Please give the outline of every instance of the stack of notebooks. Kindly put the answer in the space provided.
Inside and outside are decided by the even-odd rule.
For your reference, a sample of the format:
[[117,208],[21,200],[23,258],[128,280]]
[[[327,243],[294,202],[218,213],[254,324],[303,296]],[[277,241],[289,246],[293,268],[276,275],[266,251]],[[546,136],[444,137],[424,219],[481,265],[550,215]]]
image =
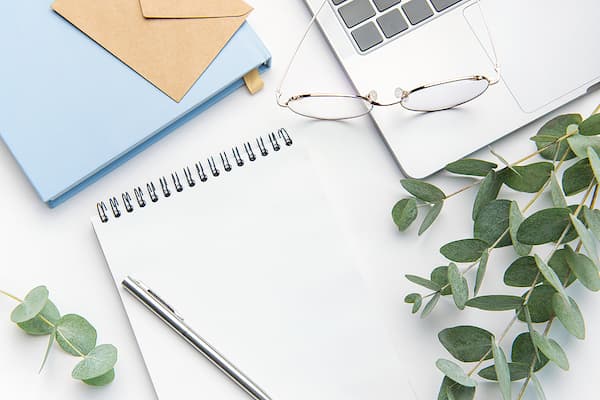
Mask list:
[[245,83],[242,78],[251,71],[263,71],[270,66],[270,54],[245,20],[252,8],[238,0],[180,0],[176,2],[157,0],[42,0],[38,1],[0,1],[0,12],[4,17],[0,27],[0,44],[2,84],[0,90],[0,134],[43,201],[53,208]]

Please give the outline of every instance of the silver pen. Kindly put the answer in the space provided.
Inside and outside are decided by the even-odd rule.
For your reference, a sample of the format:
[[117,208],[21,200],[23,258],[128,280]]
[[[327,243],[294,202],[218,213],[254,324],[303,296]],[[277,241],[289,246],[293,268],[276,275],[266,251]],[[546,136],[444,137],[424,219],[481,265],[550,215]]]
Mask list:
[[167,303],[163,300],[153,291],[141,282],[129,277],[122,281],[123,287],[145,306],[162,320],[189,343],[198,351],[216,366],[241,388],[255,400],[271,400],[267,394],[232,364],[185,323],[182,317]]

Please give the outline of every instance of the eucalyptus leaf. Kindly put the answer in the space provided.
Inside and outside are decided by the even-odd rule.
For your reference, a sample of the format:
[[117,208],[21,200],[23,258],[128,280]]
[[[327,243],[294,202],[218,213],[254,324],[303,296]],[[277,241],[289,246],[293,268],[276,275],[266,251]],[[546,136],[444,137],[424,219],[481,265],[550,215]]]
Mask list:
[[553,172],[550,179],[550,191],[552,199],[553,205],[558,208],[567,208],[567,203],[562,190],[554,172]]
[[600,114],[594,114],[579,124],[579,134],[583,136],[594,136],[600,134]]
[[446,376],[452,380],[464,386],[469,387],[476,387],[476,382],[466,374],[460,366],[453,362],[449,360],[445,359],[437,359],[436,364],[437,368]]
[[[48,300],[41,312],[31,320],[23,322],[17,324],[20,328],[28,334],[36,336],[44,335],[48,335],[54,332],[54,327],[52,326],[57,324],[61,317],[57,308],[52,301]],[[42,316],[46,321],[41,318]],[[48,324],[49,321],[52,325]]]
[[569,298],[569,302],[565,302],[561,295],[555,294],[552,300],[553,309],[557,317],[561,322],[567,331],[577,338],[581,340],[585,339],[585,324],[583,316],[576,302],[571,298]]
[[532,338],[532,334],[529,332],[523,332],[514,339],[511,350],[511,358],[512,362],[517,364],[526,365],[528,370],[533,363],[533,371],[535,372],[540,370],[548,364],[549,360],[545,355],[537,351],[537,348],[533,345]]
[[439,341],[454,358],[463,362],[476,362],[482,359],[487,360],[492,358],[491,347],[491,342],[493,335],[487,330],[474,326],[458,326],[447,328],[439,332],[438,337]]
[[542,387],[541,383],[535,374],[532,374],[531,379],[532,383],[533,382],[536,393],[538,400],[545,400],[547,399]]
[[400,231],[406,230],[412,223],[417,218],[418,212],[416,200],[413,197],[408,199],[403,199],[397,202],[394,206],[392,210],[392,217],[395,224],[396,224]]
[[433,310],[439,301],[441,294],[437,291],[428,302],[423,309],[421,314],[421,318],[426,318]]
[[[522,321],[527,321],[526,312],[528,310],[532,322],[537,323],[547,322],[554,314],[552,306],[552,298],[556,292],[554,288],[548,285],[544,284],[535,287],[532,291],[526,306],[518,313],[518,318]],[[527,292],[521,297],[526,298]]]
[[598,258],[598,253],[596,243],[596,239],[582,222],[572,215],[570,215],[571,221],[577,232],[589,257],[596,263]]
[[440,253],[453,262],[473,262],[479,260],[481,257],[483,252],[488,250],[489,245],[485,242],[478,239],[464,239],[448,243],[440,248]]
[[44,286],[38,286],[30,291],[23,300],[11,313],[11,321],[15,323],[21,323],[32,319],[41,313],[47,302],[49,293],[47,288]]
[[[529,375],[529,365],[518,363],[508,363],[510,378],[511,381],[517,381],[521,380],[525,378]],[[498,381],[495,365],[491,365],[479,371],[478,374],[481,378],[492,381]]]
[[412,309],[412,313],[415,314],[420,309],[422,302],[422,297],[420,294],[416,293],[412,293],[408,295],[407,295],[404,300],[406,304],[411,304],[413,305]]
[[562,283],[554,271],[537,255],[534,255],[537,267],[548,283],[568,302],[569,298]]
[[540,155],[544,158],[549,160],[560,159],[567,153],[566,159],[570,159],[574,157],[574,155],[570,150],[565,140],[560,143],[553,143],[558,139],[566,135],[568,127],[573,124],[577,125],[580,124],[583,118],[578,114],[567,114],[558,116],[549,121],[541,127],[537,134],[539,136],[555,137],[555,140],[541,141],[536,141],[536,145],[539,150],[545,148]]
[[591,147],[598,153],[600,150],[600,137],[594,136],[587,136],[575,135],[568,138],[568,143],[575,155],[581,158],[587,158],[587,149]]
[[481,183],[474,202],[472,213],[472,219],[475,220],[477,216],[481,209],[491,201],[496,199],[501,188],[502,184],[502,180],[498,176],[498,174],[494,171],[490,171],[486,176]]
[[103,376],[113,369],[117,361],[117,349],[112,345],[108,344],[104,344],[96,347],[87,354],[82,361],[79,362],[72,371],[72,376],[74,379],[85,380],[89,380]]
[[540,162],[522,166],[516,166],[511,169],[506,170],[503,174],[503,180],[506,185],[516,191],[530,193],[536,193],[543,187],[550,178],[551,174],[554,169],[554,165],[549,162]]
[[68,314],[61,318],[56,327],[56,341],[64,351],[72,355],[77,356],[87,355],[96,347],[97,334],[96,330],[89,322],[79,315],[73,314]]
[[555,242],[559,240],[565,230],[569,228],[571,224],[570,219],[571,211],[567,208],[547,208],[539,211],[526,218],[521,224],[517,232],[517,238],[518,242],[529,245],[537,245],[551,242]]
[[442,190],[433,185],[419,180],[413,179],[403,179],[401,182],[402,186],[411,194],[417,198],[424,201],[431,203],[440,202],[438,201],[444,200],[446,196]]
[[598,268],[595,263],[586,256],[580,253],[575,253],[572,249],[568,248],[565,258],[567,263],[573,273],[581,283],[583,286],[592,291],[600,291],[600,277]]
[[579,161],[567,168],[563,174],[562,181],[563,192],[568,196],[571,196],[580,193],[588,188],[594,178],[593,172],[589,164],[589,160],[586,158]]
[[565,370],[569,370],[569,363],[566,354],[559,344],[554,340],[543,335],[534,330],[533,335],[533,341],[536,347],[551,361],[558,365],[561,369]]
[[600,182],[600,158],[599,158],[597,153],[596,152],[593,148],[588,148],[587,151],[588,158],[590,163],[590,167],[592,168],[596,182]]
[[448,281],[448,266],[441,266],[435,268],[430,275],[431,280],[436,283],[441,287],[442,287],[441,294],[445,296],[451,294],[452,292],[451,288]]
[[489,253],[487,252],[483,252],[481,257],[479,261],[479,264],[476,275],[476,279],[474,289],[474,294],[477,295],[481,287],[487,268],[487,266],[489,258]]
[[448,280],[451,288],[454,301],[456,306],[461,310],[463,310],[468,299],[468,285],[466,280],[459,271],[457,266],[453,263],[451,263],[448,268]]
[[590,231],[593,233],[597,240],[600,240],[600,210],[593,210],[587,207],[584,207],[583,211],[585,221]]
[[423,234],[433,223],[438,217],[443,207],[443,200],[438,202],[434,203],[431,207],[423,220],[418,232],[419,236]]
[[539,273],[533,256],[525,256],[517,259],[511,264],[505,272],[503,280],[507,286],[518,287],[531,287]]
[[448,164],[445,168],[447,171],[455,174],[473,176],[479,176],[484,177],[491,171],[497,168],[497,164],[490,162],[482,160],[474,159],[469,159],[467,158]]
[[434,291],[439,291],[442,287],[436,283],[432,281],[415,275],[408,274],[404,276],[407,277],[405,278],[416,284],[424,287]]
[[458,383],[445,376],[442,382],[438,396],[438,400],[473,400],[475,395],[476,387],[468,387],[461,385]]
[[507,295],[486,295],[488,296],[483,296],[472,298],[466,302],[466,306],[488,311],[499,311],[514,310],[518,309],[522,306],[524,301],[522,297]]
[[47,346],[43,359],[42,363],[40,367],[39,371],[40,373],[43,369],[48,359],[50,352],[51,352],[55,337],[54,334],[50,334],[52,335],[49,335],[49,338]]
[[518,230],[520,226],[524,219],[517,202],[513,201],[510,203],[509,214],[509,228],[510,238],[517,254],[521,256],[525,256],[529,254],[532,250],[532,246],[523,244],[518,241]]
[[482,240],[491,246],[499,240],[497,247],[503,247],[511,245],[511,238],[509,232],[509,218],[511,202],[507,200],[493,200],[481,209],[474,222],[474,238]]
[[572,272],[566,258],[567,256],[572,250],[569,246],[565,246],[565,248],[555,251],[548,263],[548,264],[555,272],[564,287],[569,287],[577,278]]
[[507,362],[506,357],[502,349],[496,343],[495,338],[492,341],[492,348],[493,356],[495,364],[495,369],[500,387],[503,400],[511,400],[512,395],[511,388],[511,377],[509,367]]
[[113,382],[115,377],[115,373],[114,369],[112,369],[106,373],[105,374],[95,378],[84,380],[82,381],[85,383],[91,386],[105,386]]

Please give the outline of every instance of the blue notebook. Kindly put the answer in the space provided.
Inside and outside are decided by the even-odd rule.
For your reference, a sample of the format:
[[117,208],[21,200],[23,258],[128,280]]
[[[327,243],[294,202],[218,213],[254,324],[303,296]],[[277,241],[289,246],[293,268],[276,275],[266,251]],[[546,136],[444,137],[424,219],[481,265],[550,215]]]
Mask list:
[[52,0],[0,1],[0,13],[3,17],[0,26],[0,134],[42,199],[51,207],[58,205],[230,93],[243,85],[243,75],[256,68],[261,72],[270,67],[270,54],[250,26],[245,22],[180,103],[175,102],[60,16],[51,10]]

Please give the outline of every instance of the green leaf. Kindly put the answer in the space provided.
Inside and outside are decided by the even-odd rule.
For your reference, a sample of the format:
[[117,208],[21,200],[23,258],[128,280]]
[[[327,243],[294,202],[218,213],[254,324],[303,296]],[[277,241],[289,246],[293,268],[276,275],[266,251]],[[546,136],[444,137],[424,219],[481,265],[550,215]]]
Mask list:
[[433,223],[439,215],[443,207],[444,202],[440,201],[433,204],[426,215],[419,229],[418,234],[419,236],[423,234]]
[[475,220],[477,216],[481,209],[491,201],[496,199],[502,185],[502,180],[498,176],[495,171],[490,171],[482,181],[475,200],[474,202],[472,214],[472,219]]
[[481,287],[487,268],[488,261],[489,259],[489,253],[487,252],[483,252],[479,262],[479,265],[477,270],[476,279],[474,290],[474,294],[477,295]]
[[598,268],[593,261],[586,256],[580,253],[575,253],[572,249],[568,248],[565,258],[566,261],[571,270],[584,287],[592,291],[600,291],[600,277]]
[[112,345],[108,344],[104,344],[96,347],[87,354],[82,361],[76,365],[72,372],[72,378],[80,380],[89,380],[100,377],[110,372],[114,367],[117,361],[117,349]]
[[[537,135],[540,136],[542,135],[557,138],[554,140],[566,135],[568,127],[573,124],[578,125],[583,120],[580,114],[568,114],[556,117],[549,121],[540,128]],[[542,157],[549,160],[560,159],[568,152],[566,159],[570,159],[574,157],[565,140],[560,143],[553,144],[541,152]],[[550,140],[548,141],[536,141],[536,145],[539,150],[554,142],[555,141]]]
[[479,260],[481,257],[483,252],[487,250],[489,246],[486,242],[478,239],[464,239],[445,244],[440,250],[441,254],[452,261],[459,262],[473,262]]
[[583,158],[587,158],[587,149],[591,147],[598,153],[600,150],[600,137],[575,135],[568,138],[568,142],[571,149],[578,157]]
[[[510,378],[511,381],[517,381],[521,380],[525,378],[529,375],[529,365],[517,363],[508,363]],[[495,365],[491,365],[491,366],[484,368],[477,373],[481,378],[492,381],[498,381]]]
[[422,313],[421,314],[421,318],[426,318],[433,310],[439,301],[441,294],[437,291],[434,296],[430,299],[423,309]]
[[411,304],[413,305],[412,309],[412,313],[415,314],[420,309],[422,302],[422,297],[420,294],[416,293],[412,293],[408,295],[407,295],[404,300],[406,304]]
[[460,310],[463,310],[468,299],[468,287],[466,279],[462,275],[455,264],[451,263],[448,268],[448,280],[450,284],[452,291],[453,298],[456,305]]
[[511,392],[511,379],[509,367],[507,362],[506,357],[502,349],[498,346],[493,338],[492,343],[493,356],[495,363],[495,369],[502,394],[503,400],[511,400],[512,395]]
[[562,185],[565,195],[571,196],[586,190],[590,185],[594,177],[593,172],[590,166],[588,158],[579,161],[572,165],[567,169],[565,171],[562,178]]
[[563,193],[562,189],[559,184],[557,179],[555,173],[553,172],[550,179],[551,179],[550,184],[550,189],[553,205],[558,208],[567,208],[567,203]]
[[453,362],[449,360],[443,359],[437,359],[436,364],[437,368],[446,376],[452,380],[464,386],[469,387],[476,387],[476,382],[465,373],[460,366]]
[[20,323],[31,320],[41,312],[47,303],[49,292],[45,286],[38,286],[30,291],[26,296],[23,302],[18,305],[11,313],[11,321],[15,323]]
[[525,256],[529,254],[532,250],[532,246],[530,245],[521,244],[518,240],[517,236],[518,230],[520,226],[524,219],[519,207],[518,202],[512,201],[510,205],[509,216],[509,228],[510,238],[513,244],[515,250],[517,254],[521,256]]
[[28,334],[36,336],[44,335],[48,335],[54,332],[54,327],[50,325],[40,317],[44,318],[53,325],[56,325],[60,319],[60,314],[56,306],[49,299],[39,315],[28,321],[22,322],[17,324],[20,328]]
[[585,324],[583,316],[576,302],[571,298],[569,298],[569,302],[565,302],[561,295],[555,294],[552,300],[553,309],[557,317],[570,334],[581,340],[585,339]]
[[548,263],[548,264],[555,272],[559,278],[563,286],[568,287],[576,280],[576,276],[571,272],[571,269],[566,259],[567,254],[572,251],[569,246],[565,246],[565,248],[555,251]]
[[96,347],[97,334],[96,330],[89,322],[79,315],[73,314],[68,314],[61,318],[56,327],[56,338],[57,342],[64,351],[72,355],[77,356],[85,355],[91,352]]
[[570,215],[571,221],[577,232],[589,257],[594,261],[598,259],[598,254],[596,244],[596,240],[587,228],[582,222],[572,215]]
[[[540,323],[548,321],[554,314],[552,306],[552,297],[556,292],[554,288],[548,285],[544,284],[535,287],[532,292],[528,301],[527,308],[531,317],[531,321],[535,323]],[[518,317],[521,321],[527,321],[525,310],[525,308],[519,312]],[[527,293],[526,293],[521,297],[525,298]]]
[[438,284],[442,288],[441,293],[443,296],[448,295],[452,293],[448,280],[448,266],[441,266],[436,268],[431,272],[430,276],[432,281]]
[[593,233],[597,240],[600,240],[600,210],[593,210],[587,207],[584,207],[583,210],[584,217],[586,224],[589,228],[589,230]]
[[521,243],[529,245],[538,245],[558,241],[564,231],[571,225],[570,220],[570,209],[566,208],[549,208],[538,211],[527,218],[521,223],[517,233],[517,240]]
[[594,114],[579,124],[579,134],[583,136],[594,136],[600,134],[600,114]]
[[538,270],[533,256],[524,256],[515,260],[504,273],[504,282],[507,286],[518,287],[528,287],[532,286],[538,274]]
[[497,164],[490,162],[482,160],[474,159],[464,159],[448,164],[445,168],[447,171],[455,174],[473,176],[479,176],[484,177],[491,171],[497,168]]
[[519,192],[534,193],[538,192],[550,178],[551,174],[554,169],[554,164],[547,162],[539,162],[523,166],[516,166],[503,172],[504,182],[507,186]]
[[531,379],[532,383],[533,382],[536,393],[538,400],[545,400],[547,399],[542,387],[541,383],[535,374],[532,374]]
[[432,203],[438,202],[445,199],[445,195],[443,191],[433,185],[419,180],[413,179],[403,179],[401,182],[402,186],[411,194],[419,199],[427,202]]
[[568,359],[564,351],[556,341],[540,334],[536,330],[533,333],[533,341],[536,347],[549,359],[565,371],[569,369],[569,364]]
[[407,229],[417,217],[418,213],[416,200],[413,197],[408,199],[403,199],[396,203],[392,210],[392,217],[394,222],[398,227],[401,232]]
[[407,277],[405,278],[416,284],[424,287],[434,291],[438,291],[442,288],[438,284],[432,281],[415,275],[408,274],[404,276]]
[[40,373],[43,369],[46,363],[54,342],[54,338],[55,338],[54,334],[50,334],[49,337],[48,343],[44,356],[42,363],[40,367],[39,371]]
[[475,395],[475,387],[468,387],[461,385],[456,382],[445,376],[442,382],[438,396],[438,400],[473,400]]
[[531,364],[535,362],[533,369],[534,372],[542,369],[549,362],[548,358],[541,353],[538,352],[532,341],[532,334],[529,332],[523,332],[517,336],[513,342],[511,352],[511,358],[514,363],[526,365],[529,371]]
[[587,153],[590,164],[590,166],[592,169],[596,182],[600,182],[600,159],[597,154],[595,150],[592,148],[588,148]]
[[565,289],[560,280],[554,271],[537,255],[534,255],[537,267],[541,273],[551,286],[568,302],[568,296],[566,293]]
[[523,304],[523,298],[518,296],[504,295],[490,295],[486,296],[482,296],[473,298],[466,302],[466,306],[488,311],[502,311],[519,309]]
[[474,238],[482,240],[492,246],[502,235],[502,238],[496,246],[497,248],[511,245],[511,239],[509,233],[509,218],[511,202],[507,200],[493,200],[481,209],[476,218],[474,224]]
[[442,330],[438,335],[439,340],[449,353],[456,359],[463,362],[476,362],[482,359],[487,360],[492,358],[491,347],[491,342],[493,335],[488,331],[475,326],[457,326]]
[[113,382],[115,377],[115,373],[114,369],[111,369],[110,371],[98,377],[86,380],[83,380],[83,382],[91,386],[105,386]]

